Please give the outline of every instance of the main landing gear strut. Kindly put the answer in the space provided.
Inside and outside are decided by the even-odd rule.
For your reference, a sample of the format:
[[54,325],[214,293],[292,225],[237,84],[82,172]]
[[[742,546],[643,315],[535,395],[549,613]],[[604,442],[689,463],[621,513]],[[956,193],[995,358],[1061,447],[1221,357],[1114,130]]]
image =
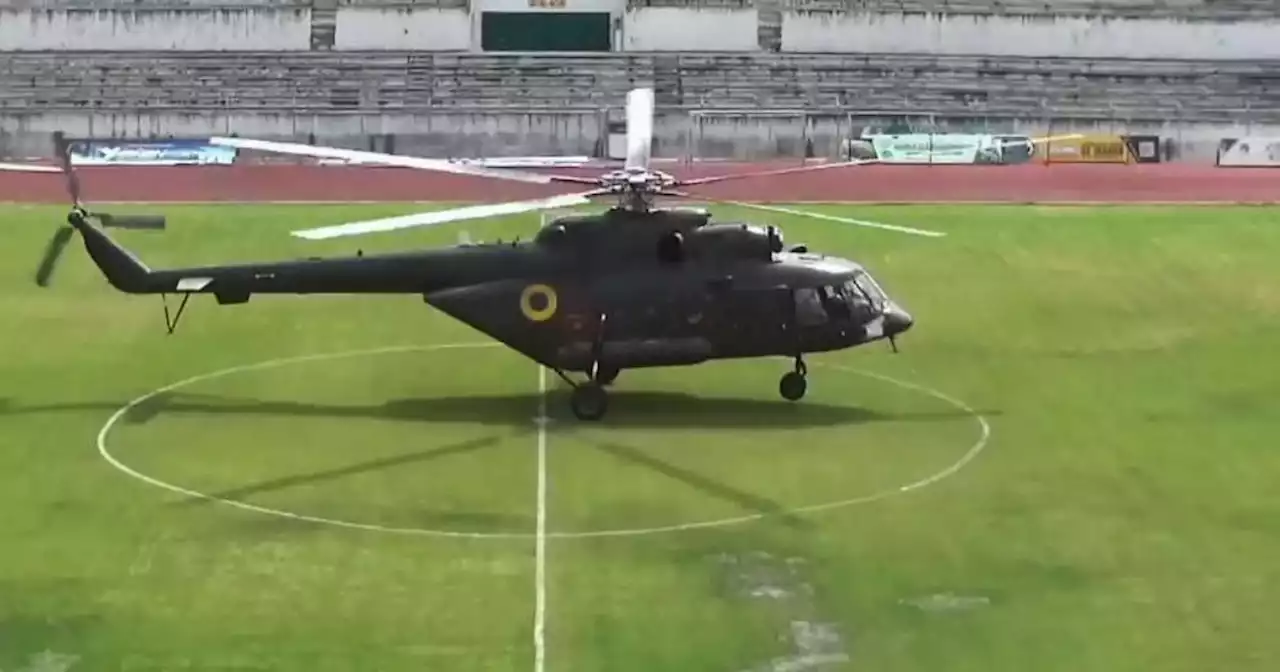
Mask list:
[[606,413],[608,405],[608,395],[604,388],[612,384],[621,370],[601,363],[601,359],[607,315],[600,314],[599,323],[591,354],[591,363],[587,371],[588,380],[582,383],[575,383],[561,369],[554,369],[555,373],[573,388],[570,399],[571,410],[576,417],[581,420],[593,421],[601,419]]
[[783,375],[779,383],[779,392],[784,399],[791,401],[797,401],[804,397],[807,390],[807,368],[801,355],[797,355],[795,359],[795,366],[794,370]]
[[613,383],[619,373],[617,368],[597,367],[594,375],[590,375],[587,381],[580,383],[573,381],[562,370],[553,369],[564,381],[572,387],[570,399],[570,407],[575,417],[581,420],[593,421],[601,419],[605,415],[608,405],[608,396],[605,388]]

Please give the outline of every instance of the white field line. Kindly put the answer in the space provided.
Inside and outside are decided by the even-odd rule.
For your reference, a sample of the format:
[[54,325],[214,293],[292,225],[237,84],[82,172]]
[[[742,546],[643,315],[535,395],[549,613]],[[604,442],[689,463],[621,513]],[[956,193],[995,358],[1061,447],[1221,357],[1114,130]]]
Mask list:
[[535,609],[534,624],[535,672],[543,672],[545,668],[546,646],[545,628],[546,616],[546,542],[547,504],[547,470],[546,466],[547,428],[548,423],[546,394],[547,388],[545,367],[538,365],[539,397],[537,448],[537,488],[535,556]]

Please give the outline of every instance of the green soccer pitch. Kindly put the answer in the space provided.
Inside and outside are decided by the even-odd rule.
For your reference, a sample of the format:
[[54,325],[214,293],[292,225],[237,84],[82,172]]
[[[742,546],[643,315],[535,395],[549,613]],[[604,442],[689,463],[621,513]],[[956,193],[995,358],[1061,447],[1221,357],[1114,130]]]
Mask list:
[[[1280,322],[1280,207],[808,206],[869,220],[947,231],[937,240],[774,215],[789,242],[862,261],[917,320],[896,355],[877,345],[812,358],[809,395],[796,405],[778,399],[775,382],[789,363],[765,359],[621,373],[603,423],[574,422],[555,376],[427,307],[419,297],[259,297],[237,307],[194,296],[175,335],[166,336],[159,297],[121,295],[108,287],[75,239],[49,289],[31,280],[45,241],[66,216],[63,207],[3,206],[0,350],[0,670],[161,670],[607,672],[796,670],[1126,672],[1280,669],[1274,610],[1280,588]],[[168,205],[169,231],[111,233],[155,268],[452,244],[463,227],[476,241],[532,235],[537,215],[316,243],[287,236],[289,230],[411,211],[420,206]],[[760,216],[717,209],[719,216],[761,221]],[[161,387],[198,379],[125,406]]]

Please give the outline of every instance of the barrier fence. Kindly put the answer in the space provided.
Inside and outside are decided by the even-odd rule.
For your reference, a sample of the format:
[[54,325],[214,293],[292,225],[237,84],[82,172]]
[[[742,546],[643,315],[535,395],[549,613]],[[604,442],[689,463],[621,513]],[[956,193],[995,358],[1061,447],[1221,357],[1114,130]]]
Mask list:
[[[881,163],[941,165],[1010,165],[1031,163],[1136,164],[1190,159],[1225,167],[1280,167],[1280,132],[1235,135],[1202,128],[1191,134],[1177,129],[1171,134],[1129,132],[1122,122],[1049,121],[1036,123],[990,118],[964,119],[926,114],[896,115],[891,112],[814,113],[801,110],[758,113],[749,110],[695,111],[680,118],[671,112],[656,119],[654,156],[659,160],[756,160],[780,158],[874,159]],[[79,138],[72,143],[72,162],[79,165],[220,165],[276,158],[208,144],[208,138],[153,139]],[[602,158],[622,158],[624,126],[615,122],[602,125],[594,156],[527,156],[479,157],[457,160],[494,166],[523,167],[579,165]],[[370,148],[397,153],[395,139],[383,134],[369,138]],[[301,141],[322,145],[328,144],[322,135]],[[0,160],[23,160],[31,157],[0,156]]]
[[1280,137],[1245,137],[1243,138],[1225,138],[1220,141],[1216,162],[1218,167],[1280,167]]

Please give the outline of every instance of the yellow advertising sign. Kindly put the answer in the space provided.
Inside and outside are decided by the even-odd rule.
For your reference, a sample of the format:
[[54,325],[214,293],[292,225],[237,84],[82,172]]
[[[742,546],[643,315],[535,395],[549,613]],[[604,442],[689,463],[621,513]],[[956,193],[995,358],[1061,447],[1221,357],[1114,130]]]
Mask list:
[[1067,138],[1054,138],[1045,144],[1046,162],[1053,163],[1119,163],[1126,164],[1134,162],[1134,158],[1124,138],[1118,135],[1093,134]]

